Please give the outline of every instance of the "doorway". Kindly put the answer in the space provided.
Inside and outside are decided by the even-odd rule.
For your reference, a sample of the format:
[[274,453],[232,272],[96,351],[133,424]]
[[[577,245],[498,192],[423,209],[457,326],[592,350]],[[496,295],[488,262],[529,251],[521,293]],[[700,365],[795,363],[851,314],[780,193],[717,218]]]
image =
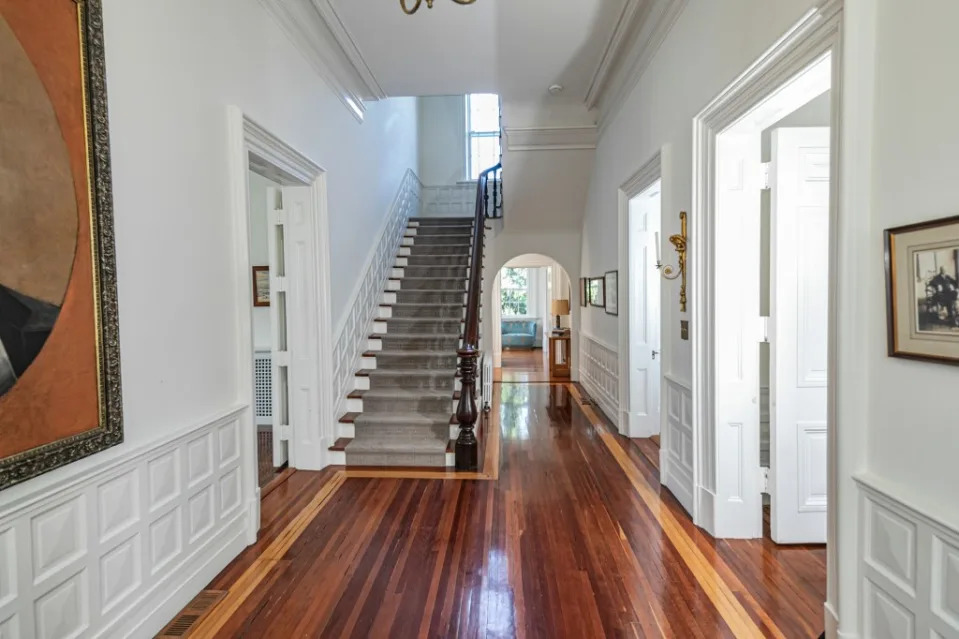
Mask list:
[[628,265],[629,322],[628,431],[630,438],[651,438],[656,446],[660,444],[662,359],[661,334],[661,269],[663,265],[661,250],[661,180],[658,179],[628,201]]
[[[497,355],[494,359],[499,365],[494,368],[494,381],[506,383],[547,383],[551,381],[567,381],[570,364],[570,300],[571,288],[568,274],[554,259],[542,255],[530,254],[513,258],[502,267],[495,280],[493,289],[494,305],[493,313],[495,350]],[[551,368],[551,356],[557,363]]]
[[[241,402],[250,408],[243,420],[244,482],[249,482],[251,494],[262,495],[261,486],[276,486],[290,473],[276,474],[281,468],[319,470],[328,464],[328,448],[334,441],[334,419],[329,247],[325,173],[320,167],[245,116],[238,108],[228,108],[231,153],[230,168],[233,202],[236,213],[236,290],[238,329],[241,347],[237,353],[237,374],[240,378]],[[254,538],[260,517],[251,517],[250,538]]]
[[732,121],[717,130],[708,151],[699,160],[713,162],[714,177],[696,184],[707,189],[711,211],[699,209],[698,218],[702,266],[711,271],[694,291],[693,304],[706,306],[694,321],[694,376],[701,384],[695,391],[697,423],[697,522],[717,537],[770,537],[776,543],[825,543],[827,539],[830,410],[829,369],[831,229],[834,203],[831,185],[837,163],[832,150],[835,133],[832,99],[833,57],[829,50],[812,58],[764,98],[742,106],[743,112],[725,114]]

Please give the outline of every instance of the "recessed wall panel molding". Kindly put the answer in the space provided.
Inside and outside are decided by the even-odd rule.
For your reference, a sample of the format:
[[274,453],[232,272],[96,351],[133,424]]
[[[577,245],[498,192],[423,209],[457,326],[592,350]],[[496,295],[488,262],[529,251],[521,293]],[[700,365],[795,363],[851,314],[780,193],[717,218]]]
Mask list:
[[238,422],[234,421],[219,428],[219,465],[221,468],[230,465],[238,459],[240,452]]
[[422,191],[422,203],[420,215],[424,217],[469,217],[473,215],[475,207],[477,187],[475,182],[464,182],[453,185],[433,186],[423,186]]
[[580,344],[580,381],[589,394],[599,405],[605,414],[618,428],[620,412],[619,405],[619,362],[617,350],[612,347],[585,333],[581,333]]
[[596,148],[598,139],[598,130],[595,125],[587,126],[562,126],[520,127],[506,128],[505,132],[508,151],[571,150],[591,150]]
[[667,375],[664,379],[665,393],[665,416],[661,438],[661,467],[663,471],[663,484],[673,493],[688,512],[692,512],[694,490],[693,483],[693,432],[691,422],[691,407],[692,397],[689,388]]
[[950,522],[942,521],[936,514],[940,509],[933,504],[920,503],[922,496],[909,499],[902,497],[897,486],[890,486],[874,475],[865,474],[856,477],[860,490],[861,511],[863,515],[860,519],[861,553],[860,561],[862,580],[864,627],[866,637],[938,637],[944,639],[959,639],[959,530]]
[[[153,636],[245,546],[250,509],[242,505],[254,502],[253,482],[244,482],[256,469],[242,467],[239,434],[246,424],[253,428],[251,412],[246,407],[228,410],[214,420],[185,429],[164,440],[130,450],[96,466],[88,464],[54,482],[37,479],[35,490],[0,508],[0,637],[22,637]],[[219,518],[217,496],[223,490],[226,510]],[[223,440],[231,442],[222,457],[217,449]]]
[[417,176],[410,169],[404,176],[386,219],[371,252],[367,258],[364,273],[352,295],[348,314],[334,333],[334,349],[333,353],[336,407],[333,415],[337,420],[345,411],[347,394],[354,390],[355,373],[360,367],[360,355],[366,348],[372,325],[390,274],[397,263],[397,255],[411,217],[420,216],[422,186]]

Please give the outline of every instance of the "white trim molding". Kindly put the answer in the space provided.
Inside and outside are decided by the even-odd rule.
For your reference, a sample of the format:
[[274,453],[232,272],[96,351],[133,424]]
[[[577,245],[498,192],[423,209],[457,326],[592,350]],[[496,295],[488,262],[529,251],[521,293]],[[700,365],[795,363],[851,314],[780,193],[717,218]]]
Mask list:
[[863,637],[959,637],[959,529],[954,522],[947,522],[936,516],[934,509],[919,506],[917,500],[906,498],[898,488],[871,474],[862,474],[855,477],[860,491],[859,546],[859,567],[861,583],[861,628]]
[[55,637],[153,636],[248,544],[249,519],[259,514],[253,503],[259,498],[249,487],[255,484],[256,465],[249,466],[241,431],[251,425],[249,406],[237,406],[201,424],[177,431],[173,436],[132,449],[102,464],[74,464],[67,475],[0,508],[0,637]]
[[660,467],[662,484],[669,489],[688,512],[692,513],[694,497],[694,456],[692,418],[692,392],[689,384],[667,374],[663,378],[663,392],[664,400],[662,404],[663,423],[660,444]]
[[598,139],[598,130],[596,126],[553,126],[531,127],[506,127],[505,132],[508,151],[574,150],[592,150],[596,148]]
[[602,59],[592,79],[586,98],[586,106],[590,109],[599,108],[599,129],[601,134],[612,120],[643,75],[687,4],[688,0],[629,0],[624,8]]
[[619,360],[616,348],[582,331],[580,337],[579,377],[582,385],[616,427],[621,430],[619,408],[620,403],[619,392]]
[[351,36],[328,0],[260,0],[261,3],[314,68],[335,92],[340,100],[357,120],[362,122],[366,109],[363,100],[378,100],[386,97],[355,44]]

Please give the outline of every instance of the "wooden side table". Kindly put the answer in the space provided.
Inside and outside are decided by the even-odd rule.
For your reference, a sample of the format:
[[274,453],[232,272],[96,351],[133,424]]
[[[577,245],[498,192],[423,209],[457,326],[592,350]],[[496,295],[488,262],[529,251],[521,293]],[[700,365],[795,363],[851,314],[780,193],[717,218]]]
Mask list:
[[551,334],[549,337],[549,371],[550,379],[570,379],[571,375],[571,358],[570,354],[571,344],[571,339],[570,332],[562,335],[555,335]]

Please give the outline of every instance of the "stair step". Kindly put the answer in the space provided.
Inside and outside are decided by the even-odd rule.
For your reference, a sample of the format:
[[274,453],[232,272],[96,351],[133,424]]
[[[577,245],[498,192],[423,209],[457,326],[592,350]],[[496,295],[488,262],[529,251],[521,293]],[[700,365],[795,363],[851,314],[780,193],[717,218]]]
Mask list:
[[345,451],[346,447],[352,440],[352,438],[347,438],[339,438],[327,449],[330,451]]

